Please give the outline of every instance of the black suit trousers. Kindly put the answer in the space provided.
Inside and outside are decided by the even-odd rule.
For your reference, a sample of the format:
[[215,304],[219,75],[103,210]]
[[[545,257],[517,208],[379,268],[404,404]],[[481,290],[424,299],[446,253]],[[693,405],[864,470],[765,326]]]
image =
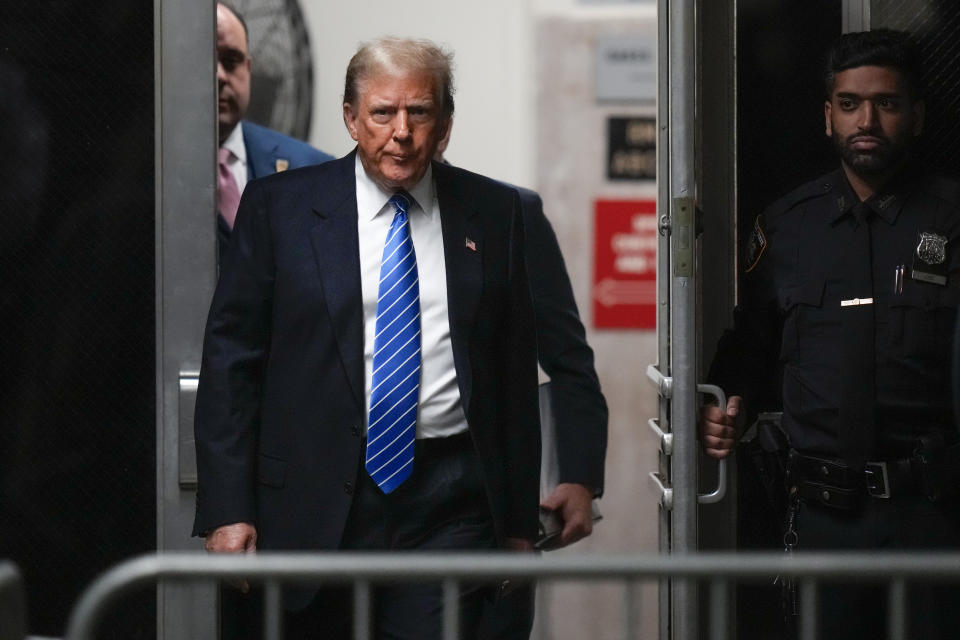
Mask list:
[[[383,494],[360,465],[353,503],[341,546],[343,550],[432,551],[482,550],[495,548],[494,530],[479,461],[468,434],[447,438],[417,441],[412,475],[390,494]],[[440,584],[407,584],[376,586],[373,591],[372,628],[376,639],[429,640],[442,637],[443,597]],[[320,589],[306,610],[287,615],[287,639],[352,638],[352,600],[348,589]],[[484,604],[493,589],[476,584],[461,584],[460,601],[461,639],[474,638]]]

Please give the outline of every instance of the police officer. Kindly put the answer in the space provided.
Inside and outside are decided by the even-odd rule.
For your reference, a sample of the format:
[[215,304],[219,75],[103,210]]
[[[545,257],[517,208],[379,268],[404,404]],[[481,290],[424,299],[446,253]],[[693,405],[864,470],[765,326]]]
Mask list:
[[[960,546],[960,510],[957,498],[958,440],[951,407],[949,362],[960,288],[960,186],[951,180],[925,175],[910,155],[923,127],[925,112],[915,54],[905,33],[880,30],[842,35],[827,58],[825,128],[840,158],[840,169],[803,185],[768,208],[755,222],[744,265],[743,288],[734,326],[723,338],[710,376],[731,394],[727,408],[704,408],[700,430],[706,452],[717,459],[727,456],[734,445],[738,426],[772,399],[782,402],[782,425],[790,444],[788,481],[790,541],[800,550],[845,549],[954,549]],[[884,597],[878,588],[832,586],[820,589],[820,638],[877,638],[885,636]],[[944,588],[917,587],[910,590],[909,637],[942,638],[956,636],[958,593]]]

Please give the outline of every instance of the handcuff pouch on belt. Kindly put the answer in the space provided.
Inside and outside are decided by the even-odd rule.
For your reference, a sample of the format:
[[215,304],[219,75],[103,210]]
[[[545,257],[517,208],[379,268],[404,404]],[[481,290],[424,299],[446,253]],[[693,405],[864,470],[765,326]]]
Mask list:
[[781,412],[767,412],[759,414],[755,422],[746,431],[740,441],[742,452],[749,459],[766,496],[770,507],[779,520],[784,516],[787,508],[787,486],[786,479],[788,456],[790,446],[786,435],[781,426]]
[[842,460],[806,455],[791,449],[789,463],[789,482],[803,501],[841,510],[855,509],[868,497],[886,499],[894,495],[913,495],[933,501],[939,501],[960,493],[960,444],[947,446],[939,433],[920,435],[916,440],[912,456],[903,459],[867,462],[864,469],[852,468]]
[[[741,440],[742,452],[748,456],[760,484],[763,488],[776,521],[776,527],[782,536],[783,549],[788,556],[792,554],[799,540],[795,525],[798,501],[796,495],[788,490],[789,453],[791,449],[788,438],[782,427],[782,412],[759,413],[756,421],[745,433]],[[774,581],[780,592],[781,605],[785,623],[789,628],[794,625],[799,612],[797,585],[795,580],[787,574],[779,574]]]
[[864,472],[851,469],[847,464],[840,460],[804,455],[794,450],[790,450],[789,469],[790,484],[796,488],[797,495],[801,500],[839,509],[849,510],[858,507],[865,492],[866,485]]

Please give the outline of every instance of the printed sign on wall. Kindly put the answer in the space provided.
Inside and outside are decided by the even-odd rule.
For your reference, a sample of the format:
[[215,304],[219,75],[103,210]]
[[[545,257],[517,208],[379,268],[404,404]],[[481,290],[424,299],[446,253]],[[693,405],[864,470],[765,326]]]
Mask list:
[[593,322],[595,328],[629,328],[652,329],[656,328],[656,279],[658,228],[655,200],[631,200],[627,201],[597,200],[595,206],[593,305]]
[[654,180],[656,176],[656,148],[657,132],[655,119],[651,117],[609,117],[608,122],[608,160],[607,175],[609,180]]
[[657,83],[657,66],[656,62],[657,46],[656,33],[652,31],[646,33],[622,34],[601,36],[597,38],[595,47],[595,96],[598,101],[607,102],[644,102],[652,104],[656,101]]

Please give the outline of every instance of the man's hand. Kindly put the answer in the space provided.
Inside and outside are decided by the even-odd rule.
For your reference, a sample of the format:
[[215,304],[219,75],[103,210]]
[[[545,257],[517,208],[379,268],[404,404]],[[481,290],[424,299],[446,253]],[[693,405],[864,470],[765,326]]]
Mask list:
[[541,503],[541,507],[550,511],[557,512],[564,524],[560,537],[560,547],[566,546],[590,535],[593,527],[592,512],[592,492],[584,485],[572,483],[560,483],[550,496]]
[[725,411],[716,406],[706,406],[701,409],[700,426],[700,433],[703,447],[706,454],[711,457],[718,459],[722,459],[728,456],[736,444],[737,428],[742,418],[743,410],[743,402],[741,396],[731,396],[728,400],[727,406]]
[[[236,523],[219,527],[206,536],[205,547],[208,552],[217,553],[254,553],[256,549],[257,535],[255,527],[248,523]],[[249,584],[245,579],[233,584],[245,594],[249,591]]]
[[248,523],[235,523],[222,526],[209,533],[206,537],[205,547],[207,551],[216,553],[223,552],[227,553],[252,552],[256,550],[257,533],[255,527]]

